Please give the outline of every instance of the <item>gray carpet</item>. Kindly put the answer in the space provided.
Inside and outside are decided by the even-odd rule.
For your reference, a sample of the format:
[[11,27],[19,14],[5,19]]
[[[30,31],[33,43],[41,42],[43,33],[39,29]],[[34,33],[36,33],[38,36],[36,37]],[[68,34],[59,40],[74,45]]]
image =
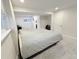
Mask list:
[[68,38],[69,37],[64,37],[64,39],[55,46],[47,50],[41,54],[33,58],[34,59],[77,59],[77,53],[76,50],[77,49],[76,45],[77,47],[76,43],[76,39]]

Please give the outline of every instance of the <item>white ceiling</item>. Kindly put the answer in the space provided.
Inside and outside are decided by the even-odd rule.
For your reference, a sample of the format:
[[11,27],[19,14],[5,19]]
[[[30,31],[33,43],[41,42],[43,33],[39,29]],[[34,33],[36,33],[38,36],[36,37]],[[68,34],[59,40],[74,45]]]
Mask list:
[[55,10],[55,7],[59,7],[57,8],[61,9],[65,8],[76,5],[77,3],[77,1],[75,0],[25,0],[24,3],[21,3],[20,0],[12,0],[12,3],[15,11],[29,11],[27,12],[35,11],[46,12],[50,12]]

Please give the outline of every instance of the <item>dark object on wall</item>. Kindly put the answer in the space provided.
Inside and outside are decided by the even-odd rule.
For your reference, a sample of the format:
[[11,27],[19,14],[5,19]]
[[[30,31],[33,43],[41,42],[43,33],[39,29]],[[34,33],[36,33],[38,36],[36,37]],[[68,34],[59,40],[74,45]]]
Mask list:
[[46,25],[45,29],[50,30],[51,30],[51,26],[50,25]]

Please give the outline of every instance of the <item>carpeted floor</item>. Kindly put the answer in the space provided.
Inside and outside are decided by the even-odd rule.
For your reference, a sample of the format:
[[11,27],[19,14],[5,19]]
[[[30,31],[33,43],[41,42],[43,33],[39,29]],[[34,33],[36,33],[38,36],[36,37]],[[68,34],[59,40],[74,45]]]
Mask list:
[[34,59],[77,59],[76,54],[77,53],[76,50],[77,49],[76,45],[77,47],[76,42],[77,44],[76,39],[66,38],[68,37],[63,37],[64,39],[56,45],[57,46],[52,47],[41,54],[33,58]]

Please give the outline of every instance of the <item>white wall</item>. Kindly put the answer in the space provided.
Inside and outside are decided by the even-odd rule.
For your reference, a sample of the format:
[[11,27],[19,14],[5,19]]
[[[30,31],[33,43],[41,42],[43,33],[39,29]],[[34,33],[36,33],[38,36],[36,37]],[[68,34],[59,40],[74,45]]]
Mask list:
[[15,18],[13,7],[11,1],[12,0],[9,0],[10,8],[11,12],[11,16],[9,15],[11,17],[10,20],[11,20],[10,25],[12,26],[10,26],[12,30],[12,39],[13,39],[16,51],[16,57],[18,54],[18,35],[16,23]]
[[55,12],[54,19],[54,30],[62,33],[65,35],[66,35],[76,38],[77,24],[76,26],[77,22],[77,9],[74,5],[74,7],[72,7],[65,9]]
[[[37,28],[38,29],[40,29],[40,16],[34,16],[34,28],[36,29],[36,23],[38,27]],[[37,20],[37,24],[36,22]]]
[[[39,16],[33,15],[34,20],[30,22],[24,22],[24,18],[25,20],[27,16],[30,16],[28,15],[16,15],[15,19],[16,17],[16,22],[18,26],[19,24],[22,28],[27,29],[36,29],[36,26],[34,25],[38,24],[38,28],[40,28],[39,20],[40,22]],[[37,24],[36,22],[37,20]]]
[[31,22],[24,22],[24,19],[27,17],[23,16],[16,16],[16,22],[18,26],[19,24],[22,28],[26,28],[27,29],[28,28],[29,29],[33,28],[33,21]]
[[[11,12],[9,2],[8,0],[7,2],[3,0],[2,2],[1,0],[1,7],[2,5],[1,10],[1,28],[4,29],[5,28],[6,29],[10,28],[10,24],[9,26],[10,22],[9,15],[12,15],[10,14]],[[6,2],[6,3],[5,4],[5,2]],[[9,6],[8,7],[8,5],[9,5]]]
[[34,26],[33,21],[29,22],[24,22],[24,19],[27,17],[23,16],[18,17],[20,16],[16,17],[16,21],[18,25],[22,26],[22,28],[27,29],[34,29]]
[[13,40],[11,36],[11,32],[8,33],[10,34],[5,36],[7,37],[3,39],[3,42],[1,42],[1,59],[16,59],[16,55],[15,48]]
[[40,18],[40,26],[42,29],[46,29],[45,28],[47,24],[51,25],[51,15],[41,15]]
[[54,30],[54,16],[55,16],[53,12],[51,15],[51,30]]
[[[6,23],[5,24],[3,28],[4,29],[12,29],[12,37],[15,47],[15,53],[16,51],[15,55],[19,54],[18,53],[18,42],[17,33],[17,29],[15,19],[14,13],[12,5],[11,0],[4,0],[0,1],[2,2],[4,12],[6,13],[7,20],[5,19],[4,21],[6,22],[2,22],[2,24]],[[1,20],[3,20],[2,18]],[[2,29],[2,26],[1,27]]]

